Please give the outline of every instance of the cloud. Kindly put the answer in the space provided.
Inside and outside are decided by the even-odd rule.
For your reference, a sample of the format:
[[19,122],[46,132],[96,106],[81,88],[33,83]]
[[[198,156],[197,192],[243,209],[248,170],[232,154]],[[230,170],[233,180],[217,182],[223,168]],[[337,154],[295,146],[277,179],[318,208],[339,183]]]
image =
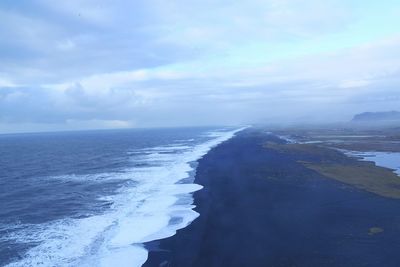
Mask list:
[[[319,1],[289,0],[216,1],[151,0],[143,1],[68,1],[60,3],[48,0],[38,0],[29,2],[8,1],[0,4],[1,23],[0,29],[0,124],[15,126],[49,129],[48,124],[57,129],[97,128],[224,124],[234,124],[280,120],[317,119],[328,114],[338,119],[346,119],[354,111],[365,109],[376,99],[373,109],[385,109],[387,102],[391,105],[400,104],[396,93],[399,83],[397,78],[400,66],[400,38],[394,26],[399,19],[390,11],[395,9],[389,4],[358,3],[338,0]],[[370,14],[384,14],[379,21]]]
[[91,120],[75,120],[69,119],[65,122],[68,128],[87,129],[108,129],[112,128],[113,129],[128,128],[132,128],[136,125],[131,121],[117,120],[99,120],[95,119]]
[[10,80],[6,78],[1,78],[0,76],[0,88],[3,87],[12,87],[16,85]]
[[24,84],[58,82],[68,79],[74,79],[98,73],[153,67],[174,62],[190,52],[182,48],[176,50],[176,46],[160,44],[158,40],[156,25],[154,30],[146,30],[155,23],[150,15],[145,16],[147,7],[139,1],[132,3],[124,1],[117,1],[112,3],[93,1],[70,1],[55,5],[53,1],[34,1],[27,4],[30,8],[18,3],[8,3],[0,9],[2,20],[0,27],[0,71],[17,78],[18,82]]
[[370,84],[370,81],[366,80],[347,80],[340,82],[339,87],[340,88],[351,88],[364,87]]
[[[213,53],[223,54],[225,49],[231,49],[240,44],[292,39],[334,32],[345,26],[348,20],[345,8],[334,1],[325,1],[323,5],[316,1],[249,1],[245,3],[226,1],[217,2],[213,1],[137,1],[132,2],[119,0],[111,2],[103,1],[78,1],[74,0],[61,3],[47,0],[38,0],[28,3],[6,2],[0,10],[2,21],[0,28],[0,58],[0,70],[15,76],[22,83],[51,82],[108,72],[155,67],[200,58]],[[34,68],[35,75],[30,74]]]

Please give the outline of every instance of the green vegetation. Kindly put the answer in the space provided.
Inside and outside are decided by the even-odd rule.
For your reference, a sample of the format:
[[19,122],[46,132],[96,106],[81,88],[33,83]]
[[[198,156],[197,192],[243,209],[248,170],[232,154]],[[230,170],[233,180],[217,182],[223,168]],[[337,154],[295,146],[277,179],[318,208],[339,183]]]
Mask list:
[[335,179],[344,183],[349,184],[361,189],[386,197],[400,199],[400,178],[390,170],[385,168],[374,166],[370,164],[351,165],[335,164],[322,164],[304,163],[305,166],[327,177]]
[[318,144],[281,144],[269,142],[264,147],[292,155],[296,160],[304,166],[321,174],[326,177],[354,186],[357,188],[389,198],[400,199],[400,178],[389,169],[377,166],[371,162],[358,161],[358,160],[347,156],[341,152],[331,148]]
[[301,143],[316,143],[321,144],[327,147],[358,151],[375,151],[400,152],[400,127],[393,127],[389,128],[381,127],[361,128],[346,126],[313,127],[298,127],[273,130],[274,134],[281,136],[288,136],[295,139]]
[[371,227],[368,232],[368,235],[372,235],[370,236],[374,235],[379,234],[384,232],[384,229],[379,227]]

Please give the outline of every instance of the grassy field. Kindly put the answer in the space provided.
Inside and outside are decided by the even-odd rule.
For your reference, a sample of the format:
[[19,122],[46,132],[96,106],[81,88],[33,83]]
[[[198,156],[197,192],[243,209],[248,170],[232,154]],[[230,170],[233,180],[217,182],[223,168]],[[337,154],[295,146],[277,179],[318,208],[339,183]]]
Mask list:
[[390,198],[400,199],[400,178],[392,170],[376,166],[373,162],[360,161],[355,158],[349,157],[337,150],[327,147],[323,143],[317,144],[281,144],[270,142],[264,145],[266,148],[289,154],[294,157],[304,166],[325,176],[366,191]]
[[341,149],[357,151],[375,151],[396,152],[400,152],[400,127],[384,128],[364,128],[331,126],[329,127],[306,127],[302,128],[298,127],[273,130],[273,133],[279,136],[287,136],[294,139],[300,143],[315,143],[322,144],[327,147],[337,148]]

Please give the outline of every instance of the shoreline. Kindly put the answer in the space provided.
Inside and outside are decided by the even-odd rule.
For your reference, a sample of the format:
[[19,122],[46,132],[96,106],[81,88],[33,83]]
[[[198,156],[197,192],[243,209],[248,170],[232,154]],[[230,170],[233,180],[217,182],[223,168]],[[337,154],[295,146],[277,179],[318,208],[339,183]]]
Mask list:
[[396,267],[400,259],[398,254],[400,235],[400,216],[395,215],[400,206],[398,201],[381,197],[327,178],[297,162],[291,155],[264,148],[263,144],[268,141],[280,142],[278,138],[261,133],[251,129],[247,129],[231,139],[214,148],[199,161],[195,182],[205,187],[194,193],[196,211],[201,215],[187,227],[179,230],[176,235],[166,239],[146,243],[149,253],[149,258],[143,266],[180,266],[184,267],[217,266],[299,266],[303,267],[336,266],[380,266]]
[[[146,135],[140,132],[121,133],[117,132],[113,135],[103,135],[99,138],[90,138],[95,143],[85,142],[84,151],[88,148],[99,147],[99,150],[94,149],[90,155],[117,162],[118,166],[114,169],[110,166],[103,164],[99,161],[93,173],[86,173],[88,160],[80,162],[81,169],[75,166],[75,156],[83,151],[66,151],[77,173],[57,175],[50,174],[42,179],[33,175],[38,181],[39,186],[30,188],[30,179],[21,180],[28,189],[27,199],[32,201],[33,213],[26,210],[14,210],[18,206],[25,207],[24,198],[16,197],[22,202],[16,202],[5,195],[3,199],[11,202],[3,209],[3,218],[10,218],[10,223],[2,224],[0,243],[0,262],[8,266],[35,266],[39,265],[56,266],[72,265],[77,266],[141,266],[147,260],[148,252],[144,247],[144,243],[169,237],[176,234],[177,230],[185,227],[199,215],[193,209],[193,192],[202,188],[193,182],[198,159],[205,155],[213,147],[231,138],[237,130],[228,128],[175,130],[164,131],[149,130]],[[66,136],[56,141],[62,144],[73,144],[78,138]],[[44,210],[43,205],[48,199],[57,200],[56,206]],[[37,142],[37,139],[19,140],[26,144],[31,142],[46,145],[46,138],[38,137],[43,143]],[[35,198],[35,190],[43,190],[45,198]],[[48,151],[42,147],[46,155],[55,153],[50,146]],[[5,188],[14,189],[14,184],[11,179]],[[22,223],[13,228],[12,220],[18,221]],[[103,144],[107,147],[113,147],[112,152],[104,149]],[[88,196],[81,201],[75,196]],[[62,163],[57,171],[65,171]],[[98,142],[104,138],[107,142]],[[64,200],[58,197],[67,196]],[[37,206],[40,213],[35,212]],[[60,191],[59,195],[53,193]]]

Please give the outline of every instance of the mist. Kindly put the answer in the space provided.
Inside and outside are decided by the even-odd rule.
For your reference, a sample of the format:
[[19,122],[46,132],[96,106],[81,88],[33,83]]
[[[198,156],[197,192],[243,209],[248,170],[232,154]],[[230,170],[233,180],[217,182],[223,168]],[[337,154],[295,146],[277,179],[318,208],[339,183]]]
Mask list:
[[51,131],[66,130],[220,125],[239,125],[277,123],[288,124],[297,123],[348,122],[355,114],[367,111],[380,111],[395,110],[400,106],[399,73],[400,58],[399,7],[393,0],[378,4],[373,1],[313,1],[248,1],[244,3],[201,1],[152,1],[72,1],[57,3],[43,0],[27,2],[4,2],[0,4],[1,23],[0,32],[0,132]]

